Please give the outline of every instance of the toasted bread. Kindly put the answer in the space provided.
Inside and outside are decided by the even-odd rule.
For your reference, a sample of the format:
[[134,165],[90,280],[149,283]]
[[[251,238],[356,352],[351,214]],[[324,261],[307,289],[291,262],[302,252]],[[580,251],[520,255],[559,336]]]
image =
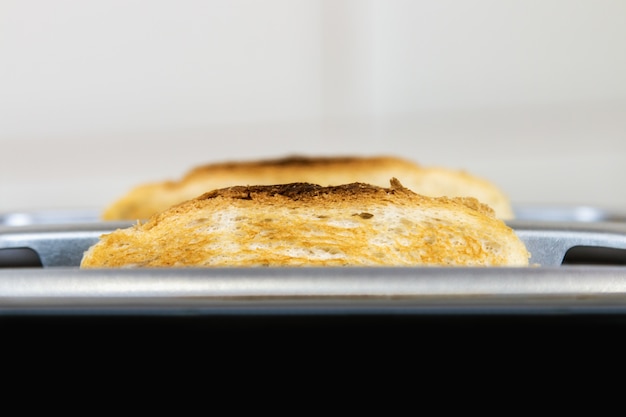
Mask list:
[[466,197],[474,197],[493,208],[498,217],[506,220],[515,217],[508,196],[491,182],[463,171],[437,167],[423,167],[405,159],[389,156],[365,157],[300,157],[296,156],[276,159],[217,163],[197,167],[188,172],[180,181],[168,181],[143,184],[135,187],[104,210],[102,216],[102,220],[130,220],[145,219],[176,204],[196,197],[211,190],[240,185],[268,185],[304,182],[328,186],[360,182],[384,187],[388,186],[389,178],[396,177],[408,188],[417,193],[429,196]]
[[235,186],[214,190],[153,215],[148,221],[104,235],[83,256],[80,268],[110,267],[325,266],[528,266],[530,256],[524,244],[504,221],[496,217],[492,208],[471,197],[429,197],[417,194],[404,187],[394,177],[389,188],[360,183],[325,187],[308,183],[296,183],[262,186]]

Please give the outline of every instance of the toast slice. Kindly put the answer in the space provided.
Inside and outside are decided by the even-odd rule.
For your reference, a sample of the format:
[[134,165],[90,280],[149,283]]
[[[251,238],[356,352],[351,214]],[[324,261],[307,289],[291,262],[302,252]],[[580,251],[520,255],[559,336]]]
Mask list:
[[84,253],[80,268],[117,267],[184,267],[323,266],[528,266],[530,254],[515,232],[496,216],[491,208],[472,197],[429,197],[417,194],[404,187],[394,177],[389,188],[360,183],[326,187],[308,183],[294,183],[263,186],[235,186],[214,190],[174,206],[128,228],[117,230],[105,235]]
[[396,177],[408,188],[417,193],[429,196],[466,197],[471,196],[492,207],[499,218],[511,220],[514,216],[508,196],[492,183],[463,171],[437,167],[423,167],[405,159],[391,156],[359,157],[307,157],[295,156],[276,159],[215,163],[197,167],[188,172],[181,180],[149,183],[136,186],[104,210],[102,216],[102,220],[143,220],[178,203],[194,198],[211,190],[240,185],[270,185],[303,182],[328,186],[360,182],[385,187],[389,185],[389,178]]

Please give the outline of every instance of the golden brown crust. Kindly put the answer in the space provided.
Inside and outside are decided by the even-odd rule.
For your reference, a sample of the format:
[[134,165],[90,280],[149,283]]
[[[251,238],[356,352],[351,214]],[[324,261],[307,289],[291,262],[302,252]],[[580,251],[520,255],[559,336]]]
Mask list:
[[492,209],[473,198],[434,198],[417,194],[406,188],[395,178],[387,188],[361,183],[325,187],[308,183],[295,183],[264,186],[235,186],[214,190],[154,215],[146,222],[108,234],[85,253],[81,267],[248,266],[411,266],[420,265],[471,266],[527,266],[529,255],[524,245],[510,228],[500,219],[496,218]]
[[405,159],[389,156],[361,157],[313,157],[291,156],[282,158],[252,161],[233,161],[209,164],[197,167],[188,172],[180,181],[170,181],[140,185],[112,204],[103,213],[103,220],[128,220],[145,219],[156,213],[183,201],[191,199],[211,190],[233,186],[279,184],[304,182],[326,186],[359,182],[386,187],[390,177],[399,178],[405,186],[414,192],[428,196],[473,197],[493,208],[499,218],[508,219],[514,216],[507,196],[492,183],[464,172],[435,167],[426,168]]
[[296,169],[308,170],[321,168],[330,169],[341,167],[350,166],[356,168],[365,168],[374,166],[398,166],[398,164],[406,164],[408,168],[416,165],[396,157],[386,156],[361,157],[351,156],[310,156],[292,155],[281,158],[275,158],[259,160],[241,161],[229,161],[207,164],[194,168],[184,177],[183,181],[193,179],[194,177],[221,171],[232,172],[233,170],[255,174],[264,170],[298,170]]
[[[254,200],[262,203],[275,202],[271,200],[278,196],[304,204],[342,204],[355,200],[362,201],[367,198],[372,202],[378,200],[400,204],[410,203],[415,204],[425,200],[432,201],[431,199],[415,193],[403,186],[397,178],[391,178],[390,187],[386,188],[364,183],[354,183],[335,186],[321,186],[316,184],[304,183],[246,186],[235,186],[211,191],[195,198],[199,201],[220,197],[238,200]],[[441,196],[437,201],[444,203],[448,201],[463,205],[487,215],[495,216],[493,209],[472,197],[457,197],[449,199]]]

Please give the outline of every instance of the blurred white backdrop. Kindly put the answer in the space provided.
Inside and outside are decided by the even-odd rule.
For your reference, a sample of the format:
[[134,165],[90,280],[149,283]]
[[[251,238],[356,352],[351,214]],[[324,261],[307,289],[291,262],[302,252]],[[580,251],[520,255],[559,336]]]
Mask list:
[[77,0],[0,0],[0,211],[58,208],[101,208],[139,182],[178,178],[194,165],[220,160],[283,156],[289,154],[396,154],[423,164],[463,169],[494,181],[510,195],[514,203],[591,205],[626,210],[626,193],[622,192],[626,171],[626,0],[437,0],[152,0],[81,1]]

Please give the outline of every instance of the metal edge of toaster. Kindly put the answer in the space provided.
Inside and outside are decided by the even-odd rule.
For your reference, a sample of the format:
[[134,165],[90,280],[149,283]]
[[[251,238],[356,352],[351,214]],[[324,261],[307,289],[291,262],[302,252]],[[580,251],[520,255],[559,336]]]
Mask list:
[[344,315],[380,314],[389,315],[459,314],[626,314],[626,269],[613,267],[595,268],[538,268],[531,271],[526,268],[244,268],[130,270],[126,269],[80,270],[73,268],[52,268],[44,275],[33,269],[0,270],[0,315],[30,314],[221,315],[339,314]]
[[[530,260],[531,264],[546,267],[561,265],[567,252],[574,247],[600,247],[626,250],[626,223],[600,222],[587,223],[573,222],[545,222],[515,220],[507,222],[525,244],[531,255]],[[32,225],[19,227],[0,227],[0,249],[17,248],[28,248],[37,252],[43,267],[78,267],[85,251],[98,240],[101,235],[117,229],[131,226],[133,222],[95,222],[97,223]]]

